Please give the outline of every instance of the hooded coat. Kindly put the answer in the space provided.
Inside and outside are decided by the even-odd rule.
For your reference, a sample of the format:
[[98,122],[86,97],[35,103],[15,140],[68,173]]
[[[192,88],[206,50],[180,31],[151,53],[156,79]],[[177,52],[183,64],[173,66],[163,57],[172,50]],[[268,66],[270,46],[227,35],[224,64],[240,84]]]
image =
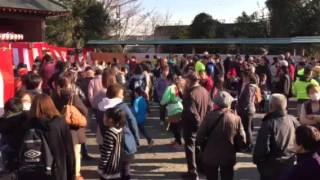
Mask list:
[[126,154],[127,155],[131,155],[137,152],[137,148],[139,145],[139,134],[137,122],[131,110],[128,106],[127,104],[123,103],[123,100],[119,98],[114,98],[110,99],[108,98],[104,98],[98,105],[99,109],[98,118],[97,116],[99,126],[98,130],[100,130],[99,136],[97,131],[97,138],[98,144],[102,144],[102,140],[101,133],[105,131],[105,127],[103,121],[104,112],[108,109],[115,107],[117,107],[124,111],[126,115],[126,121],[124,129],[124,150]]

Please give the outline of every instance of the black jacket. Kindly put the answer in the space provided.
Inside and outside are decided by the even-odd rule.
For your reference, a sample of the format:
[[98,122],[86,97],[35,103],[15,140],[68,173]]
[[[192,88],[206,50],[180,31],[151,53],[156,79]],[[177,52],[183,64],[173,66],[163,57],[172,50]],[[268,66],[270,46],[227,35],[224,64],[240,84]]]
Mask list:
[[267,114],[262,121],[261,129],[259,131],[253,156],[253,162],[259,166],[263,166],[266,168],[273,168],[273,166],[279,164],[283,165],[292,166],[294,162],[295,158],[294,148],[295,140],[295,130],[299,123],[295,117],[288,115],[283,112],[280,111]]
[[[70,95],[69,92],[60,96],[54,91],[51,96],[55,105],[60,112],[63,110],[65,105],[67,105],[71,97],[71,93]],[[80,144],[85,143],[86,139],[85,128],[71,128],[71,131],[73,139],[74,144]],[[72,105],[76,107],[83,115],[87,117],[88,110],[78,95],[73,95],[73,100]]]
[[17,159],[24,135],[30,124],[26,113],[19,113],[12,116],[5,118],[0,118],[0,132],[2,136],[1,140],[1,144],[7,147],[2,151],[2,153],[3,157],[7,159],[8,164],[5,164],[5,168],[10,171],[14,170],[17,168],[18,164],[18,159]]
[[88,97],[88,88],[90,81],[94,78],[90,77],[89,78],[85,78],[79,79],[77,83],[77,87],[81,89],[81,93],[85,96],[83,97],[80,96],[80,97],[83,101],[86,106],[89,107],[90,107],[90,103]]
[[280,93],[283,94],[288,97],[290,95],[291,87],[291,79],[289,75],[288,74],[284,74],[286,75],[281,76],[279,81],[276,86],[276,90],[275,88],[276,93]]
[[[8,145],[9,150],[9,154],[5,154],[8,159],[8,163],[6,168],[11,171],[18,169],[18,161],[19,153],[24,135],[27,129],[34,127],[38,128],[43,130],[51,151],[54,157],[56,168],[54,177],[50,178],[52,180],[74,180],[75,166],[75,161],[72,140],[69,128],[66,124],[63,118],[58,117],[51,120],[28,120],[26,113],[20,113],[16,115],[8,118],[0,118],[0,133],[5,137],[1,140],[5,140],[4,144]],[[37,177],[26,177],[22,179],[40,179]]]
[[271,81],[272,78],[270,70],[268,65],[258,65],[256,68],[256,74],[260,76],[261,74],[265,74],[267,77],[267,83],[268,87],[271,87],[272,86]]
[[[65,122],[64,118],[61,117],[57,117],[52,119],[32,119],[30,123],[32,127],[43,130],[45,136],[53,156],[55,169],[54,172],[54,177],[49,179],[56,180],[74,180],[75,176],[75,159],[73,146],[71,134],[68,126]],[[28,177],[28,179],[32,179],[35,177]]]

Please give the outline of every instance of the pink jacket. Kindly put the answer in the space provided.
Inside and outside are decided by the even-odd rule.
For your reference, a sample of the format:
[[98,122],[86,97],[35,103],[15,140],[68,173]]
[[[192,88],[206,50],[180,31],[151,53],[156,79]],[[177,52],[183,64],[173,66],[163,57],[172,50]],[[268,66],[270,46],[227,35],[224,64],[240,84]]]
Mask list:
[[41,74],[43,79],[43,83],[42,86],[44,89],[49,88],[48,83],[49,80],[55,72],[55,64],[53,63],[46,63],[45,65],[44,63],[43,69],[42,67]]
[[98,94],[101,91],[105,89],[102,84],[102,77],[103,76],[99,75],[97,76],[93,79],[90,82],[88,86],[88,98],[92,107],[96,107],[95,98]]

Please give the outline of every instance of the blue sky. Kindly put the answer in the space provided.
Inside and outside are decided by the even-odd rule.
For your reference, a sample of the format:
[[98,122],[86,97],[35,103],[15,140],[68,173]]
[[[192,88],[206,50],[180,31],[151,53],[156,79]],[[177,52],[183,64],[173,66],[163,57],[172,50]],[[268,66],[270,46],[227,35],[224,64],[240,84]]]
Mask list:
[[[169,24],[174,24],[181,21],[185,24],[190,24],[195,16],[201,12],[205,12],[213,16],[213,18],[221,20],[223,19],[227,22],[233,22],[236,17],[240,15],[244,10],[249,14],[262,8],[265,7],[265,0],[142,0],[142,7],[146,9],[154,9],[159,12],[165,15],[168,11],[172,16]],[[260,6],[259,9],[258,2]]]

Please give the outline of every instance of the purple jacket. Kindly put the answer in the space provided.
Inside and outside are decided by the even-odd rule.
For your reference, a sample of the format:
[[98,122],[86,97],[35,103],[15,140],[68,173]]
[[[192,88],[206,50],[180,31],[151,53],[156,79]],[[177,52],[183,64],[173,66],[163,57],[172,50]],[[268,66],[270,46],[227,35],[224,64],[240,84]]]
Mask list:
[[156,91],[159,99],[161,99],[166,89],[169,85],[169,81],[161,77],[158,81],[156,85]]
[[304,154],[298,154],[297,157],[297,165],[296,165],[285,173],[283,175],[280,179],[281,180],[319,180],[320,178],[320,154],[318,153],[306,153]]

